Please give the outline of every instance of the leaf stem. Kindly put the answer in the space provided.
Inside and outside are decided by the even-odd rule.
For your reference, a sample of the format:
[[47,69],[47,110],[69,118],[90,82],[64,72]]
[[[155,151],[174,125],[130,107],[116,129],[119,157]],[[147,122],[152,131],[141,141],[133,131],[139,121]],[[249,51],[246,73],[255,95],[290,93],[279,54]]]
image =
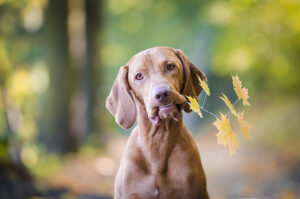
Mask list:
[[[240,99],[239,98],[234,102],[233,107],[237,104]],[[231,113],[230,109],[226,114],[225,117],[229,116],[227,115],[230,114],[229,117],[231,116],[230,112]]]
[[240,99],[239,98],[234,102],[233,106],[235,106]]
[[229,120],[232,114],[232,112],[230,112],[228,117],[228,121]]
[[204,101],[203,102],[202,107],[204,107],[206,100],[207,94],[205,93]]
[[213,113],[207,110],[202,107],[200,107],[201,111],[202,109],[203,111],[208,113],[215,117],[216,117],[218,116]]

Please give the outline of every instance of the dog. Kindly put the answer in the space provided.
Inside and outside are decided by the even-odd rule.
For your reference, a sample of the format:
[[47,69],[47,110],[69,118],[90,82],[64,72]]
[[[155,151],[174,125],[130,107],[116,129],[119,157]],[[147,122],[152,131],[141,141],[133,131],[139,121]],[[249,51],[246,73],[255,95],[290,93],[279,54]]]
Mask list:
[[183,122],[182,117],[183,117],[182,110],[186,112],[192,112],[187,103],[186,96],[191,96],[197,99],[202,90],[197,75],[206,82],[206,77],[204,73],[186,57],[184,53],[180,50],[167,47],[154,47],[141,52],[133,56],[126,65],[121,67],[106,102],[106,107],[115,118],[117,123],[124,129],[130,129],[137,120],[137,125],[133,130],[127,142],[115,180],[114,199],[209,199],[207,190],[206,177],[202,165],[198,149],[190,131]]

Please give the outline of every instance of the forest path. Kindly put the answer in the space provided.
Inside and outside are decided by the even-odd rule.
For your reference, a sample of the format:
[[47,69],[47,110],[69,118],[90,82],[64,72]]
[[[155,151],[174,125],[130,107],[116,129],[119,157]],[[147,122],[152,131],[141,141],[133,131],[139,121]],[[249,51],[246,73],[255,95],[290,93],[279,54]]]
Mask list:
[[[282,199],[293,199],[300,198],[300,173],[299,164],[290,160],[282,154],[254,145],[255,140],[250,140],[241,139],[240,148],[231,158],[228,149],[218,144],[215,135],[206,133],[196,136],[196,140],[201,154],[202,163],[206,173],[209,193],[212,199],[236,198],[234,199],[243,198],[273,199],[277,198]],[[115,139],[111,139],[107,145],[107,155],[98,157],[81,157],[74,155],[68,158],[63,169],[54,175],[50,180],[50,184],[59,187],[65,187],[73,193],[81,195],[87,193],[96,195],[106,195],[111,196],[113,193],[114,175],[118,167],[120,158],[127,139],[125,138],[119,138]]]

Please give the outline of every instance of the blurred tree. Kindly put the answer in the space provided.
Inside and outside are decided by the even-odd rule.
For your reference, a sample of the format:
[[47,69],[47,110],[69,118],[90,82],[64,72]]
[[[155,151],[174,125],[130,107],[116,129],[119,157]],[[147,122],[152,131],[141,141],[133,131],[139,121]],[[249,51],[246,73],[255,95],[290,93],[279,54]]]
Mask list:
[[[86,20],[87,50],[87,65],[84,72],[85,76],[86,94],[88,96],[87,117],[87,132],[90,133],[95,131],[95,116],[96,112],[94,111],[96,106],[96,97],[97,89],[100,81],[96,79],[99,77],[99,63],[98,59],[99,51],[100,45],[99,47],[98,36],[99,32],[101,29],[101,7],[102,1],[86,0]],[[101,114],[100,112],[96,114]],[[100,130],[102,129],[97,129]]]
[[62,153],[72,151],[78,150],[79,141],[90,133],[95,131],[94,118],[95,114],[96,92],[98,83],[96,81],[98,74],[98,51],[99,45],[97,41],[100,24],[100,13],[99,11],[100,1],[82,0],[66,0],[62,1],[50,1],[47,12],[45,27],[45,39],[48,45],[48,61],[50,73],[50,85],[46,119],[45,133],[48,147],[51,151]]
[[70,129],[70,117],[71,98],[74,91],[73,82],[74,84],[74,72],[71,67],[70,63],[68,47],[68,29],[67,25],[68,9],[68,0],[50,0],[46,13],[45,28],[45,40],[48,46],[47,57],[47,61],[49,66],[50,82],[50,86],[47,100],[47,105],[45,113],[45,122],[46,122],[44,130],[45,132],[47,146],[50,151],[62,153],[72,151],[76,151],[78,147],[78,141],[76,136]]

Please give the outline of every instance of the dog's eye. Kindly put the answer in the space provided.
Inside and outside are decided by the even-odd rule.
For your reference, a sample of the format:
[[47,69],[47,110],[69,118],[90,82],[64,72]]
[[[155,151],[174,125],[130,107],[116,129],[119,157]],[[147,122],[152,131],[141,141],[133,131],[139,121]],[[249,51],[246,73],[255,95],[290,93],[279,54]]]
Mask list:
[[134,77],[138,80],[142,80],[143,79],[143,75],[140,73],[139,73]]
[[172,70],[176,67],[172,64],[168,64],[167,66],[167,70]]

